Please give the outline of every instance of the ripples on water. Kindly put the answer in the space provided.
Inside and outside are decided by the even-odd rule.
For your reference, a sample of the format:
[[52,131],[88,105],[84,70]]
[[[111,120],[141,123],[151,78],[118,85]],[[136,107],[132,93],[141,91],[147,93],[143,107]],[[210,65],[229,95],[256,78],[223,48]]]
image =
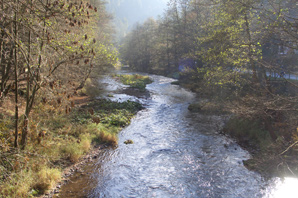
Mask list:
[[[228,198],[255,197],[274,197],[280,194],[284,194],[286,187],[276,188],[279,184],[272,181],[270,186],[257,174],[246,169],[241,161],[250,157],[248,152],[243,150],[233,141],[226,137],[216,134],[223,121],[219,116],[209,116],[189,113],[187,107],[195,98],[194,94],[175,85],[171,85],[172,79],[158,76],[152,76],[155,82],[147,86],[151,94],[150,99],[142,100],[147,108],[139,113],[129,126],[122,131],[119,136],[119,144],[118,148],[105,151],[91,170],[89,175],[76,182],[81,188],[76,194],[66,193],[78,187],[66,187],[60,197],[88,197],[92,198],[101,197],[188,197],[224,197]],[[126,146],[123,142],[128,139],[132,139],[134,144]],[[294,185],[298,186],[297,180]]]

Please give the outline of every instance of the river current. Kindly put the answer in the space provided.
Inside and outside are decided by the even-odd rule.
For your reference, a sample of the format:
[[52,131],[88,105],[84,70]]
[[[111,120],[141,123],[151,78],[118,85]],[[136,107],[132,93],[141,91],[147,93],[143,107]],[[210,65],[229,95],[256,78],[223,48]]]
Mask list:
[[[132,121],[130,125],[121,131],[119,135],[119,144],[117,148],[104,150],[98,158],[97,162],[86,166],[84,175],[75,175],[68,184],[62,187],[60,197],[116,198],[121,197],[134,197],[138,198],[145,197],[173,198],[184,197],[215,198],[241,198],[278,197],[279,190],[285,182],[275,179],[266,182],[260,175],[245,168],[242,161],[250,158],[249,153],[241,148],[231,139],[218,133],[225,121],[222,117],[189,112],[187,108],[190,103],[197,99],[193,93],[171,83],[174,79],[154,75],[150,75],[154,82],[146,87],[151,96],[138,98],[117,93],[120,84],[108,77],[103,80],[109,92],[114,93],[114,100],[135,100],[140,102],[145,106],[144,110],[140,111]],[[134,144],[127,145],[123,142],[129,139],[133,140]],[[290,194],[282,197],[289,197],[294,194]]]

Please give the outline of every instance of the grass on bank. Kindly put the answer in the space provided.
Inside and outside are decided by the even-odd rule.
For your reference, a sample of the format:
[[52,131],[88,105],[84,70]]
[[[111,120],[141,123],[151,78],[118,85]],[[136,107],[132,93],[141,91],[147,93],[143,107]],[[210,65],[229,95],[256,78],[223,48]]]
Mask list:
[[[281,117],[277,116],[281,113],[277,110],[276,118],[272,113],[270,118],[266,113],[266,106],[261,104],[268,101],[264,95],[256,93],[252,93],[250,87],[244,83],[240,89],[227,84],[227,85],[209,84],[201,78],[189,76],[180,80],[176,83],[195,92],[200,96],[200,100],[188,106],[189,111],[207,114],[214,114],[219,115],[226,114],[231,115],[231,119],[228,120],[222,132],[235,139],[242,147],[246,149],[252,154],[252,158],[244,162],[244,165],[251,170],[256,171],[267,177],[278,176],[298,176],[298,144],[293,144],[298,141],[298,133],[297,122],[290,116],[293,112],[282,112]],[[296,94],[296,90],[285,84],[278,84],[272,84],[272,89],[277,93],[284,97]],[[267,109],[270,116],[270,109]],[[251,108],[247,108],[250,104]],[[252,112],[256,112],[253,116]],[[273,138],[274,133],[276,137]],[[251,109],[255,110],[251,112]]]
[[[82,156],[89,152],[93,144],[107,144],[113,146],[117,145],[117,133],[125,126],[129,124],[131,119],[142,106],[138,103],[129,101],[121,103],[115,102],[108,100],[94,100],[88,104],[80,107],[73,108],[70,113],[66,113],[63,108],[57,108],[49,104],[40,103],[33,111],[29,120],[29,130],[30,132],[25,150],[13,149],[14,134],[13,123],[13,116],[8,112],[2,112],[0,122],[0,197],[14,198],[31,197],[42,194],[53,187],[61,178],[62,169],[78,161]],[[19,140],[20,140],[21,133],[20,131]]]
[[126,85],[130,85],[131,88],[135,88],[140,90],[141,91],[145,91],[146,85],[151,83],[153,82],[148,76],[144,76],[136,74],[132,75],[117,75],[113,76],[116,77],[120,79],[122,83]]
[[[297,141],[297,135],[293,135],[291,131],[287,128],[275,127],[275,133],[277,134],[277,138],[278,139],[274,140],[270,137],[269,133],[260,120],[256,119],[244,119],[240,117],[232,117],[225,126],[223,130],[224,133],[227,134],[236,140],[240,145],[248,150],[252,154],[252,158],[247,160],[243,162],[246,167],[251,170],[256,171],[269,178],[273,176],[277,176],[281,177],[288,176],[294,176],[298,174],[298,149],[297,145],[293,145],[293,147],[289,147],[289,141],[293,142]],[[286,140],[285,137],[288,136],[293,136],[288,138],[293,140]]]

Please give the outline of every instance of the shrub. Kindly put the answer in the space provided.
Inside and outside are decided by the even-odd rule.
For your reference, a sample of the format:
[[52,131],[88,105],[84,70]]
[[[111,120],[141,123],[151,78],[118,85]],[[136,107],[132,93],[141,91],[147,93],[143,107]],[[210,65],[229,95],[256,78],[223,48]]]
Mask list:
[[93,98],[94,98],[100,95],[101,93],[100,88],[99,90],[99,85],[97,80],[93,80],[89,78],[88,78],[85,83],[85,85],[82,90],[82,93],[87,95]]
[[75,137],[80,137],[80,135],[88,133],[88,130],[85,124],[78,125],[76,124],[74,125],[72,125],[71,134]]
[[99,140],[103,143],[109,144],[109,145],[113,146],[117,146],[118,144],[118,140],[116,135],[115,134],[111,134],[101,131],[99,135]]
[[81,149],[80,145],[76,143],[69,143],[71,144],[64,145],[61,150],[62,153],[64,153],[65,157],[69,158],[70,160],[71,161],[75,163],[76,162],[78,162],[79,158],[83,155],[83,151]]
[[16,174],[17,173],[12,173],[10,176],[10,180],[2,185],[0,185],[0,193],[3,197],[10,198],[14,198],[16,197],[21,198],[25,197],[24,198],[29,196],[28,192],[30,191],[32,184],[34,180],[31,171],[23,171]]
[[238,141],[243,142],[247,142],[248,140],[250,144],[253,144],[260,148],[264,147],[270,143],[271,142],[271,138],[270,137],[269,132],[264,129],[261,124],[260,121],[251,119],[252,120],[239,118],[238,117],[234,117],[229,120],[224,129],[224,133],[225,132],[233,137],[235,137]]
[[144,76],[136,74],[134,75],[117,75],[117,77],[119,77],[122,83],[126,85],[130,85],[130,87],[140,89],[138,90],[145,91],[146,85],[151,83],[153,82],[148,76]]
[[80,146],[81,150],[85,153],[86,153],[90,150],[91,146],[91,139],[92,139],[90,135],[84,134],[85,135],[81,135],[80,140],[81,138]]
[[35,180],[35,183],[33,187],[36,191],[40,193],[44,193],[48,190],[54,187],[56,183],[60,180],[61,180],[61,171],[57,169],[53,168],[54,169],[50,168],[44,167],[37,173]]

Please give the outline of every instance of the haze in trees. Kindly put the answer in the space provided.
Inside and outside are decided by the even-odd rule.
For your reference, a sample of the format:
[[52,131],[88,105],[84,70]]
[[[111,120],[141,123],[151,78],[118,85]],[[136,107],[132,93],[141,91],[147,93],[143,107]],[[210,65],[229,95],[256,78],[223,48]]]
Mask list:
[[116,40],[118,41],[122,39],[133,27],[137,22],[141,23],[145,21],[148,17],[157,18],[166,8],[167,4],[167,0],[107,0],[107,8],[108,12],[114,16],[114,24],[116,28]]
[[246,0],[242,1],[232,0],[170,0],[167,9],[160,19],[147,19],[144,23],[136,25],[123,41],[120,50],[122,63],[137,71],[148,72],[176,77],[180,76],[180,81],[185,81],[202,97],[208,97],[217,104],[223,104],[226,110],[243,119],[250,119],[257,120],[273,141],[280,139],[286,140],[284,145],[290,145],[297,140],[297,112],[298,108],[297,103],[298,47],[298,5],[296,0]]

